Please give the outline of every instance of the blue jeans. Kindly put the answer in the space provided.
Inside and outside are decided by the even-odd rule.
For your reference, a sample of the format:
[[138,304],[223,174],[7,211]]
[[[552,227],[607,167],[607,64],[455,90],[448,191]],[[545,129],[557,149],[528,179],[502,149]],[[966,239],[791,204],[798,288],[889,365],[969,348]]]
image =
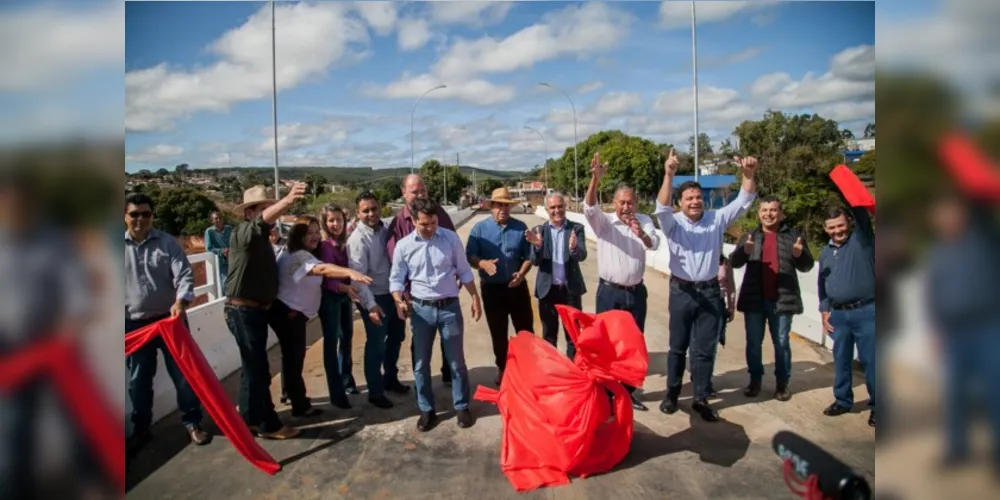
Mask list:
[[323,351],[324,365],[330,398],[332,402],[343,405],[348,404],[346,391],[355,387],[351,370],[353,369],[350,352],[353,335],[353,318],[352,303],[347,295],[337,294],[323,290],[322,295],[322,300],[319,313],[324,339]]
[[366,341],[364,355],[364,371],[370,397],[384,395],[385,382],[398,382],[398,361],[405,334],[405,322],[397,316],[395,306],[395,302],[391,294],[375,296],[376,305],[383,310],[384,315],[381,326],[374,324],[366,314],[361,314],[366,332]]
[[412,337],[412,353],[418,406],[421,412],[433,412],[435,400],[431,380],[431,361],[435,336],[439,330],[442,338],[442,345],[447,357],[452,374],[452,393],[454,408],[458,410],[468,409],[470,398],[470,391],[468,373],[464,355],[464,322],[460,302],[457,300],[443,307],[433,307],[420,304],[414,301],[411,319]]
[[667,399],[677,400],[682,388],[688,353],[691,353],[691,377],[695,401],[706,401],[714,389],[712,382],[717,349],[725,314],[721,299],[721,288],[717,285],[699,287],[670,281],[669,318],[669,336]]
[[[166,370],[172,380],[176,390],[177,404],[181,414],[182,423],[188,428],[200,425],[203,416],[200,403],[166,346],[162,338],[157,337],[126,358],[126,363],[130,373],[129,393],[133,407],[131,418],[135,434],[147,432],[151,425],[154,399],[153,383],[157,368],[157,351],[162,352]],[[145,320],[133,320],[125,319],[125,331],[129,333],[154,323],[162,318]]]
[[996,362],[1000,354],[1000,325],[995,324],[966,331],[945,331],[943,341],[943,355],[945,363],[945,377],[944,394],[947,437],[947,454],[954,458],[968,458],[968,443],[967,432],[970,421],[970,409],[974,408],[975,395],[981,397],[987,411],[988,421],[993,432],[995,461],[1000,466],[1000,365]]
[[274,433],[284,426],[275,411],[270,392],[271,376],[267,349],[268,333],[268,314],[265,310],[242,306],[225,305],[226,323],[239,348],[242,365],[239,393],[239,407],[242,418],[248,425],[262,433]]
[[790,334],[793,315],[776,313],[776,302],[764,300],[761,305],[761,310],[752,312],[748,311],[744,312],[747,338],[746,349],[746,361],[751,381],[760,383],[764,375],[764,368],[762,362],[762,349],[765,333],[765,326],[769,327],[771,339],[774,349],[776,382],[779,387],[787,387],[791,374],[791,357]]
[[856,345],[865,373],[866,383],[873,409],[877,400],[876,391],[876,310],[874,303],[854,310],[832,310],[830,317],[830,324],[835,329],[831,337],[835,343],[833,348],[835,369],[834,392],[836,402],[843,407],[852,408],[854,404],[853,383],[853,369],[854,351]]

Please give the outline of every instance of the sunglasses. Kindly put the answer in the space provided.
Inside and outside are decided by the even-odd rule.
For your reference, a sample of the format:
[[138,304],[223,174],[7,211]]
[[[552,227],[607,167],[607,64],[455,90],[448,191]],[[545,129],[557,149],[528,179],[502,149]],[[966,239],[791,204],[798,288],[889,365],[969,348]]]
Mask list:
[[129,217],[134,219],[143,218],[151,218],[154,212],[150,211],[132,211],[127,213]]

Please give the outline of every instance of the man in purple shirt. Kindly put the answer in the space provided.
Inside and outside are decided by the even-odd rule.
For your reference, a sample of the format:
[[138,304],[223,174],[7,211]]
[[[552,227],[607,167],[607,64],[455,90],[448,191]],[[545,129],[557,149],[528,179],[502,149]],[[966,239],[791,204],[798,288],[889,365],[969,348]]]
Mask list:
[[[401,188],[405,204],[403,209],[395,216],[388,228],[389,238],[387,244],[390,262],[393,258],[397,243],[414,231],[415,225],[411,209],[415,200],[420,199],[428,199],[426,187],[421,177],[416,174],[410,174],[404,178]],[[449,216],[440,205],[435,204],[439,227],[455,231],[454,225]],[[446,386],[450,386],[452,382],[452,376],[445,353],[443,343],[441,347],[442,361],[442,381]],[[405,296],[409,299],[409,285]]]

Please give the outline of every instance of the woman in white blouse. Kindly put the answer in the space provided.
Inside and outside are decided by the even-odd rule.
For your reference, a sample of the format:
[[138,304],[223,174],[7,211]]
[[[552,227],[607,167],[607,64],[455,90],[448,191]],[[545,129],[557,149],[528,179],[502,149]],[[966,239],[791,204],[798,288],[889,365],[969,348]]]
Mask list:
[[322,411],[313,407],[307,395],[302,373],[306,349],[306,323],[318,315],[322,297],[321,287],[324,278],[341,278],[367,284],[371,284],[371,278],[348,268],[324,263],[316,256],[322,235],[317,218],[306,216],[296,220],[287,240],[286,249],[278,259],[279,277],[279,287],[277,299],[270,309],[271,325],[278,337],[282,353],[282,377],[292,408],[292,415],[296,417],[308,417],[318,415]]

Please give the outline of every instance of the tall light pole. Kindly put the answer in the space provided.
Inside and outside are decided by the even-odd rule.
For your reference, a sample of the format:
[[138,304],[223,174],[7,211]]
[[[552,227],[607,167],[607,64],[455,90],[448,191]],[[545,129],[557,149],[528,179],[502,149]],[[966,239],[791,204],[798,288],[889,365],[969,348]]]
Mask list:
[[699,107],[698,100],[698,80],[697,57],[696,18],[696,1],[691,1],[691,13],[692,55],[693,81],[693,108],[694,130],[694,152],[695,182],[698,182],[700,175],[700,168],[699,157],[700,143],[698,111]]
[[276,96],[277,92],[276,79],[276,32],[275,9],[275,2],[271,0],[272,34],[272,114],[274,150],[274,195],[276,200],[280,198],[279,190],[279,161],[278,138],[277,109],[277,101]]
[[548,158],[548,153],[547,142],[544,136],[541,132],[536,129],[526,125],[525,124],[524,128],[534,132],[542,139],[545,155],[543,159],[542,168],[545,175],[545,182],[547,190],[550,186],[548,180],[548,173],[546,165]]
[[577,133],[577,117],[574,103],[568,94],[559,88],[547,82],[541,82],[540,85],[553,89],[563,94],[567,99],[570,102],[573,113],[574,121],[574,165],[575,195],[578,205],[580,200],[579,193],[579,179],[578,156],[578,142],[579,144]]
[[414,117],[417,106],[424,96],[436,90],[443,89],[448,86],[442,84],[426,91],[415,101],[411,114],[411,175],[415,170],[415,160],[414,137]]

